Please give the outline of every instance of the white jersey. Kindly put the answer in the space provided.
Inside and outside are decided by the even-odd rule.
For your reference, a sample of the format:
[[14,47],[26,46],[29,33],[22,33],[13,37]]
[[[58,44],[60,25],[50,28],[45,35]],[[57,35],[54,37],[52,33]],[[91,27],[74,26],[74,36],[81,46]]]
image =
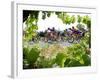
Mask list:
[[47,32],[52,32],[49,30],[47,30]]

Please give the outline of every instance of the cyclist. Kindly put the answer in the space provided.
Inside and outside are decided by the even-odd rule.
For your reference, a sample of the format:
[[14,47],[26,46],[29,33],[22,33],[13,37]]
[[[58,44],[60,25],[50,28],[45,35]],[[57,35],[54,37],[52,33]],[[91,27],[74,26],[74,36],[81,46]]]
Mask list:
[[65,31],[69,37],[70,36],[72,35],[72,29],[70,28],[66,29]]
[[74,26],[72,26],[72,30],[71,28],[72,32],[72,34],[81,34],[82,32],[81,31],[74,28]]

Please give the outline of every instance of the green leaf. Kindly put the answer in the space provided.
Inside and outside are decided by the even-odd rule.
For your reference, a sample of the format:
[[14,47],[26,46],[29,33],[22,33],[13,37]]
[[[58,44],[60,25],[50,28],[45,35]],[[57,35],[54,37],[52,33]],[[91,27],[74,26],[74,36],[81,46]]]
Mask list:
[[68,67],[68,65],[71,59],[69,58],[67,59],[66,60],[64,64],[64,67]]
[[71,23],[75,23],[76,20],[74,15],[72,15],[71,18]]
[[54,63],[55,63],[55,59],[49,59],[45,58],[42,56],[40,56],[37,62],[38,67],[41,68],[51,68]]
[[82,56],[84,63],[84,65],[87,66],[91,65],[91,58],[86,54],[82,55]]
[[60,67],[64,67],[64,64],[66,60],[66,54],[62,53],[58,53],[58,55],[56,57],[56,62]]
[[70,24],[71,23],[71,19],[70,15],[67,15],[66,18],[66,22],[65,20],[66,24]]
[[38,57],[39,57],[40,51],[36,48],[32,48],[27,56],[27,59],[28,61],[31,66],[36,62]]
[[29,52],[29,49],[27,48],[23,48],[23,59],[26,59]]
[[69,62],[68,67],[72,67],[83,66],[80,62],[74,59],[73,59]]
[[78,20],[77,22],[80,23],[82,21],[82,17],[79,15],[77,16]]

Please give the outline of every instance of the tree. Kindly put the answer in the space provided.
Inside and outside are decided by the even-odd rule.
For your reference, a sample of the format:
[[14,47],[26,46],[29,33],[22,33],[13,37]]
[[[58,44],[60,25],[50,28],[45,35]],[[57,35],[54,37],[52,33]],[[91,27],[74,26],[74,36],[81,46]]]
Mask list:
[[75,23],[76,20],[74,15],[72,15],[71,18],[71,23]]
[[42,19],[45,19],[46,17],[47,14],[47,17],[50,17],[51,13],[54,13],[51,11],[42,11]]
[[82,22],[87,25],[88,29],[91,28],[91,18],[87,15],[83,17],[83,21]]
[[75,18],[73,15],[72,17],[65,12],[57,12],[55,13],[59,16],[57,17],[60,18],[63,22],[63,23],[67,24],[71,24],[72,21],[74,24]]
[[24,34],[25,32],[24,36],[24,40],[29,41],[32,39],[33,35],[36,35],[36,31],[38,28],[37,23],[38,19],[38,15],[39,11],[31,11],[29,14],[29,15],[25,21],[25,23],[27,27],[24,29]]
[[82,18],[79,14],[77,17],[77,21],[79,24],[82,20]]
[[89,33],[89,48],[91,48],[91,18],[87,15],[83,17],[83,21],[82,22],[87,25],[87,26]]

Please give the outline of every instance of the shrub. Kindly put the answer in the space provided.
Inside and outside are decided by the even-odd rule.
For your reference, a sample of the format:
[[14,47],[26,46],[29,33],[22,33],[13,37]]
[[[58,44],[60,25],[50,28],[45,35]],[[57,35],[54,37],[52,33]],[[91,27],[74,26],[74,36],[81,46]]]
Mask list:
[[37,67],[40,68],[51,68],[55,62],[55,59],[48,59],[42,56],[40,57],[39,57],[36,63]]
[[28,54],[27,55],[27,60],[29,64],[29,67],[32,68],[37,60],[39,56],[40,52],[37,48],[32,48]]
[[66,60],[66,54],[62,53],[58,53],[58,55],[56,57],[56,62],[60,67],[64,67],[64,64]]
[[23,50],[23,59],[26,59],[27,57],[28,52],[29,54],[29,49],[24,47]]

